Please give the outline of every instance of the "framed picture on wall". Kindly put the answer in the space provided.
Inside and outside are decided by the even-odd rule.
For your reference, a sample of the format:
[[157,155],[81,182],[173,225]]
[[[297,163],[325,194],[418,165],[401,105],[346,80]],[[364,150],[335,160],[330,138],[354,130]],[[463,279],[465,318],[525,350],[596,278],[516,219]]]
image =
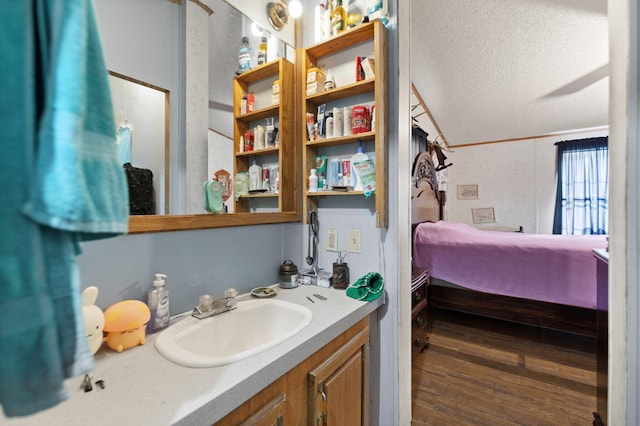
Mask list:
[[457,198],[460,200],[478,200],[478,184],[457,184]]
[[472,208],[472,213],[473,223],[475,224],[492,223],[496,223],[495,216],[495,211],[493,207],[488,208]]

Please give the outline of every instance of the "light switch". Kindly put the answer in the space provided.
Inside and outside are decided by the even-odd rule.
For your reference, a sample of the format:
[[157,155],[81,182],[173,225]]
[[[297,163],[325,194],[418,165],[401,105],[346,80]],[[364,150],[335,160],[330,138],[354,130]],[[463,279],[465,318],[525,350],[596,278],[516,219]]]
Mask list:
[[337,245],[338,247],[337,241],[338,243],[338,234],[337,230],[333,229],[331,229],[327,231],[327,237],[326,250],[328,251],[337,252],[338,250]]
[[361,253],[361,235],[360,230],[354,229],[348,230],[348,245],[347,250],[351,253]]

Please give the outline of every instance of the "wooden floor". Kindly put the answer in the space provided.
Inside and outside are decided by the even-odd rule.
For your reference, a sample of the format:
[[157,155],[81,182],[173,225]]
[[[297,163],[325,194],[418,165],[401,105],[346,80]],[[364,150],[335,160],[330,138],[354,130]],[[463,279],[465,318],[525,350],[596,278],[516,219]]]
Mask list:
[[429,313],[430,333],[430,344],[425,351],[414,358],[413,365],[412,395],[413,425],[591,425],[596,407],[596,338],[563,333],[431,309]]

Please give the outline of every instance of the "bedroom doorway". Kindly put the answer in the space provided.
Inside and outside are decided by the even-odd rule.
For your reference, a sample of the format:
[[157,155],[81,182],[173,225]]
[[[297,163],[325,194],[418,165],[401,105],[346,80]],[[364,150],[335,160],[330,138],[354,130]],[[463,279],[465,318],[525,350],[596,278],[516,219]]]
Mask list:
[[[568,2],[560,0],[537,2],[520,0],[490,1],[475,5],[462,1],[432,0],[428,4],[411,2],[411,77],[414,87],[410,100],[412,124],[429,134],[428,139],[443,148],[447,163],[453,163],[438,175],[439,188],[447,192],[443,220],[467,222],[479,228],[523,229],[530,233],[550,233],[552,221],[555,141],[608,135],[608,28],[606,2]],[[473,358],[481,364],[491,364],[491,348],[468,343],[482,333],[505,344],[517,345],[509,332],[496,337],[503,324],[482,319],[487,329],[473,329],[475,322],[462,326],[456,323],[464,314],[436,311],[428,320],[427,333],[432,337],[428,348],[412,359],[423,359],[432,354],[445,354],[450,361]],[[574,385],[588,395],[596,384],[589,382],[596,371],[589,358],[595,356],[595,342],[590,353],[590,337],[583,337],[581,349],[556,347],[554,351],[560,353],[566,350],[585,359],[582,379],[552,378],[556,383]],[[416,413],[416,404],[436,405],[430,393],[422,400],[420,381],[412,381],[412,408]],[[531,352],[526,341],[511,353],[515,362],[523,362]],[[473,209],[487,209],[487,223],[474,223]],[[508,186],[518,189],[516,194],[505,194]],[[464,367],[442,364],[443,369],[460,369]],[[432,161],[437,168],[440,161],[435,154]],[[551,71],[543,71],[546,65],[553,65]],[[548,161],[551,165],[544,170],[541,166]],[[499,188],[498,194],[492,192],[492,188]],[[442,369],[440,380],[446,380]],[[504,200],[512,200],[512,207]],[[421,424],[417,417],[413,424]]]

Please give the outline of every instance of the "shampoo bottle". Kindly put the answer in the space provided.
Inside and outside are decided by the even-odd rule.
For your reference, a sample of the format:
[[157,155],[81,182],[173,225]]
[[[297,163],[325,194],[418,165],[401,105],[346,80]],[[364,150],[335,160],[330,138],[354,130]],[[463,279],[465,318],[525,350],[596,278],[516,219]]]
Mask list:
[[155,277],[152,290],[148,294],[148,306],[150,310],[151,316],[150,320],[147,326],[147,331],[151,333],[159,331],[167,327],[170,321],[169,298],[169,290],[165,283],[166,275],[158,273]]
[[361,177],[359,175],[358,171],[355,167],[355,163],[361,161],[368,160],[368,156],[363,152],[362,143],[359,139],[357,144],[359,144],[358,148],[357,153],[352,156],[350,160],[351,166],[352,184],[354,188],[354,191],[363,191],[363,185]]
[[254,157],[253,163],[249,168],[249,191],[253,191],[262,189],[262,166],[258,165]]

